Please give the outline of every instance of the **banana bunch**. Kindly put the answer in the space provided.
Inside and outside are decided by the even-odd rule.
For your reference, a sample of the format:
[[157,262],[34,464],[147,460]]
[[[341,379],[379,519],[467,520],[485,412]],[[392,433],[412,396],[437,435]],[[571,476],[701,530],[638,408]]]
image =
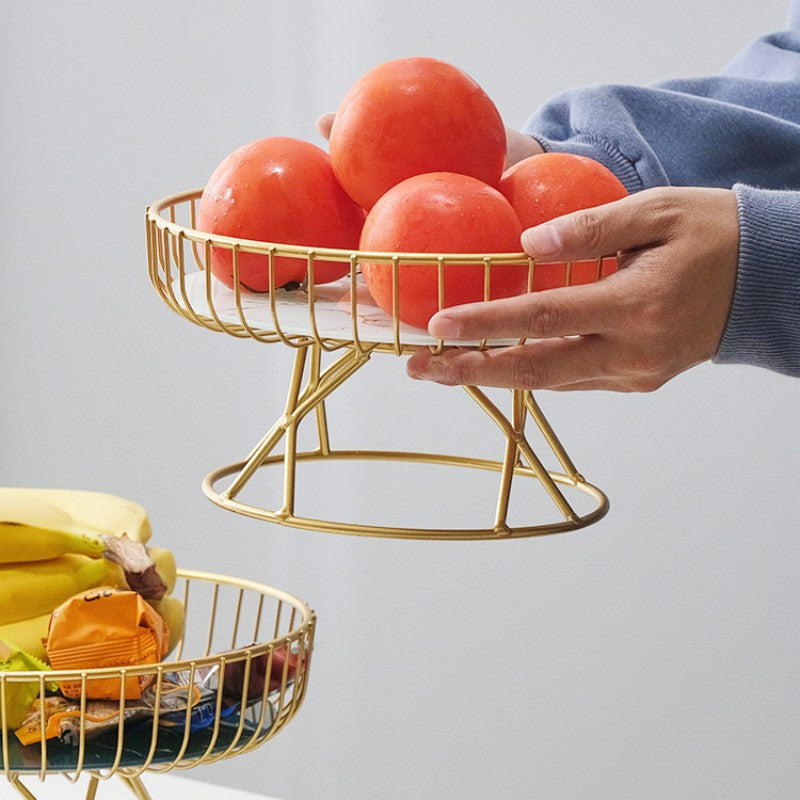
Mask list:
[[[0,517],[15,510],[17,514],[25,513],[27,507],[32,514],[37,505],[41,504],[41,510],[48,508],[51,515],[60,512],[68,517],[85,532],[103,533],[118,536],[125,534],[132,540],[145,543],[151,538],[152,530],[145,508],[135,502],[105,493],[79,490],[0,487]],[[0,559],[5,548],[4,539],[0,538]]]
[[[41,659],[45,657],[43,641],[47,634],[51,612],[70,597],[88,589],[103,585],[145,592],[139,587],[147,585],[151,590],[155,579],[158,590],[152,603],[165,609],[162,613],[170,628],[172,647],[182,637],[184,622],[183,603],[171,595],[176,581],[175,555],[165,548],[144,546],[153,533],[144,507],[125,499],[99,492],[73,490],[0,487],[0,638]],[[146,555],[147,582],[127,563],[128,546],[125,539],[135,542]]]

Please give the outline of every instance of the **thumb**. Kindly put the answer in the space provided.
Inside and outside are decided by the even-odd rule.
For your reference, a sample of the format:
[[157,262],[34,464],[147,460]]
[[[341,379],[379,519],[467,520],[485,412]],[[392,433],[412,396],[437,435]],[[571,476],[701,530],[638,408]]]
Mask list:
[[570,213],[523,231],[521,245],[528,255],[543,261],[591,259],[635,248],[656,244],[664,239],[664,217],[658,213],[657,201],[645,191],[599,206]]
[[326,140],[329,139],[334,119],[334,113],[329,112],[319,115],[315,121],[315,126],[317,130]]

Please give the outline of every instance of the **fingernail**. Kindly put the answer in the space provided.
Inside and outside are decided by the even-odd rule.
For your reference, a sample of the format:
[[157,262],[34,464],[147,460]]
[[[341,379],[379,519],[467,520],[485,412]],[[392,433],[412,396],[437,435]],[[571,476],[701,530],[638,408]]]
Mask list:
[[457,321],[448,316],[440,315],[435,315],[431,320],[428,327],[429,334],[440,339],[455,339],[459,338],[460,332],[460,326]]
[[521,241],[524,250],[529,253],[537,255],[551,255],[556,253],[560,250],[562,245],[561,238],[556,226],[550,223],[546,223],[524,230]]

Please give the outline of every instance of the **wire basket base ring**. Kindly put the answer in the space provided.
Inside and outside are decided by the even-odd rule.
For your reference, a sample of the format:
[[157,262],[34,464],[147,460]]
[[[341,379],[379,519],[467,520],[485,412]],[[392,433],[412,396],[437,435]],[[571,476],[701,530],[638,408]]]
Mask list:
[[[597,522],[605,516],[609,509],[609,500],[602,490],[582,479],[576,480],[563,473],[550,471],[546,474],[552,482],[589,496],[595,503],[593,510],[583,514],[574,514],[562,521],[527,525],[510,525],[506,523],[484,528],[451,528],[443,529],[373,525],[305,517],[295,514],[293,509],[285,507],[271,509],[263,506],[243,502],[232,496],[228,490],[218,488],[218,484],[226,478],[239,474],[248,462],[240,461],[217,468],[208,474],[201,483],[204,496],[220,507],[239,514],[289,527],[318,532],[385,538],[436,540],[478,540],[523,538],[576,531]],[[334,460],[397,461],[503,472],[503,464],[497,461],[436,454],[389,451],[349,450],[339,450],[326,453],[315,451],[294,453],[295,461],[329,461]],[[539,480],[539,476],[530,468],[519,465],[513,469],[514,478]],[[284,455],[274,455],[263,460],[258,469],[285,465]]]

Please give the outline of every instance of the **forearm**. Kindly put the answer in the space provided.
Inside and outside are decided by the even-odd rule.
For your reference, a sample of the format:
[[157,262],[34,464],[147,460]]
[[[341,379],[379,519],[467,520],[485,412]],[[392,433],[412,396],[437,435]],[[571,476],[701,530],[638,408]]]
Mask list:
[[714,359],[718,363],[738,363],[755,365],[793,376],[800,376],[800,191],[770,191],[737,185],[735,191],[737,198],[740,230],[739,263],[734,297],[721,345]]
[[800,38],[800,30],[765,37],[745,49],[718,77],[664,82],[648,87],[616,85],[582,87],[559,95],[536,111],[523,130],[540,141],[545,149],[579,153],[596,159],[614,171],[630,191],[662,185],[692,185],[731,188],[737,181],[764,188],[800,188]]
[[[692,95],[661,87],[600,86],[566,92],[538,111],[525,127],[525,132],[539,140],[545,150],[573,152],[595,158],[616,173],[630,191],[666,185],[731,188],[738,181],[767,188],[800,187],[800,121],[787,120],[711,98]],[[800,81],[795,88],[795,104],[800,115]]]

